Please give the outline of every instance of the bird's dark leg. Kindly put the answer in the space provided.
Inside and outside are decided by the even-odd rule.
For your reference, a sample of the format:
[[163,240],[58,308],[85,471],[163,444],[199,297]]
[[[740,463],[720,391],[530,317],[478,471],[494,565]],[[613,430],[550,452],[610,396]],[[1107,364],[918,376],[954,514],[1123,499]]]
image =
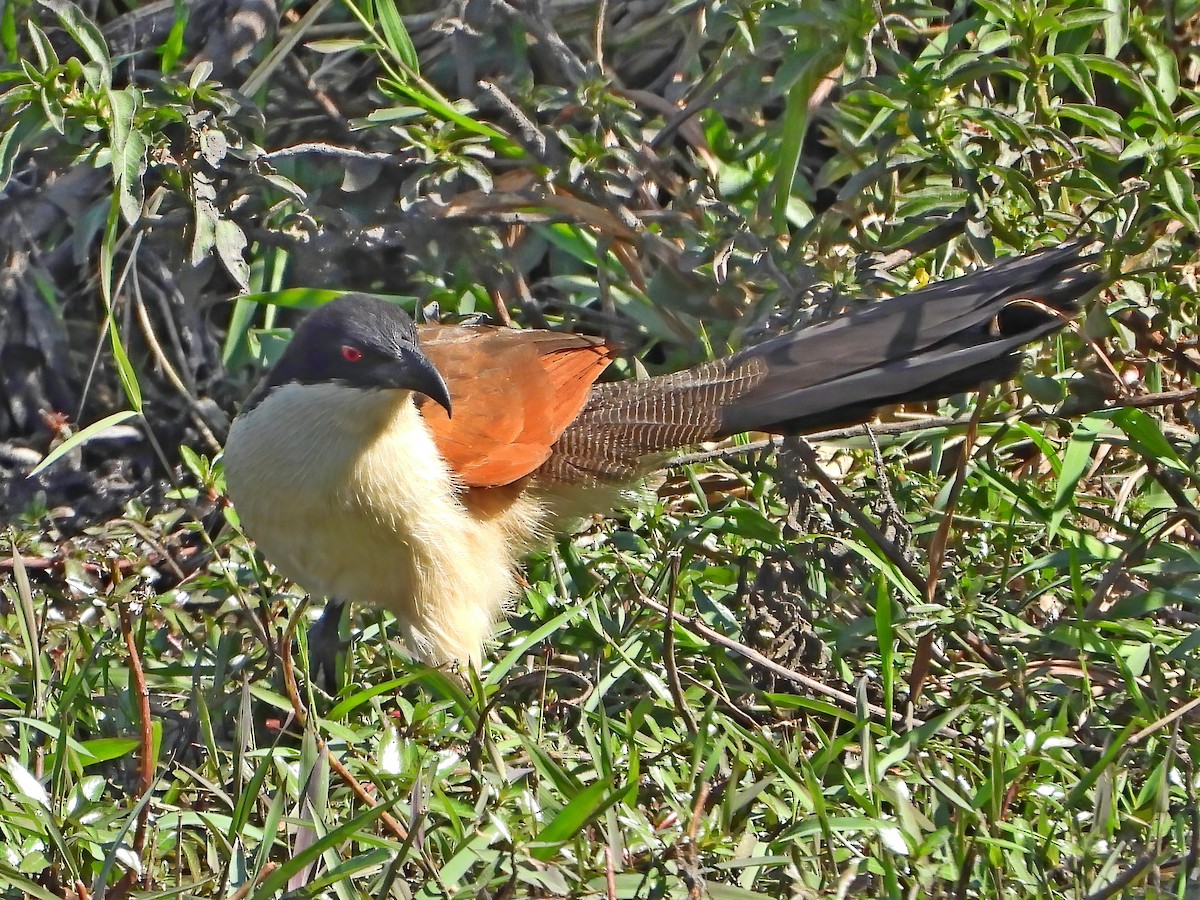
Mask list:
[[346,601],[329,597],[320,617],[310,628],[307,635],[310,664],[310,676],[317,681],[327,693],[334,695],[338,692],[337,658],[340,647],[339,629]]

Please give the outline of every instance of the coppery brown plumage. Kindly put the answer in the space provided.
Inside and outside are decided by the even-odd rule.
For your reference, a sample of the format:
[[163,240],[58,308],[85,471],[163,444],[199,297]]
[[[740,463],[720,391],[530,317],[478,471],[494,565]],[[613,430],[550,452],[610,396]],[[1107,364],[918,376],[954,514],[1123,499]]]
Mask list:
[[610,507],[620,490],[660,465],[665,451],[745,431],[795,433],[861,420],[880,406],[942,397],[1012,375],[1020,347],[1061,327],[1079,299],[1102,281],[1079,241],[1007,261],[673,374],[642,380],[596,383],[614,353],[600,338],[475,326],[426,326],[416,330],[403,311],[360,294],[340,298],[308,318],[234,424],[224,456],[229,489],[244,523],[269,558],[301,585],[332,598],[373,601],[394,611],[414,651],[432,661],[478,661],[493,621],[515,590],[514,566],[533,545],[577,516]]
[[[509,484],[532,473],[548,460],[556,442],[587,402],[592,385],[613,357],[613,350],[602,339],[547,331],[523,331],[487,326],[462,327],[433,325],[417,329],[421,348],[446,381],[455,402],[454,415],[425,398],[417,403],[442,455],[462,485],[469,487],[495,487]],[[519,389],[513,389],[517,372]]]

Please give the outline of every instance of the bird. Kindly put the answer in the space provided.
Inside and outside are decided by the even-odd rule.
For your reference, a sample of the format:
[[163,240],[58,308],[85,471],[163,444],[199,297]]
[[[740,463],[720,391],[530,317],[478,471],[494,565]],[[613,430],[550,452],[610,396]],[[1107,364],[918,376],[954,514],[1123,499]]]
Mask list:
[[1104,278],[1086,239],[1075,239],[982,268],[764,341],[682,371],[641,379],[600,381],[617,350],[602,337],[487,325],[416,324],[397,304],[357,292],[341,295],[303,318],[282,355],[251,393],[231,426],[223,456],[228,493],[247,534],[281,573],[312,594],[327,597],[334,638],[344,602],[366,602],[393,612],[409,650],[424,662],[479,667],[495,625],[518,591],[522,557],[585,517],[618,508],[631,490],[682,448],[747,432],[794,434],[861,422],[882,406],[938,399],[1011,377],[1019,367],[1022,347],[1061,328]]

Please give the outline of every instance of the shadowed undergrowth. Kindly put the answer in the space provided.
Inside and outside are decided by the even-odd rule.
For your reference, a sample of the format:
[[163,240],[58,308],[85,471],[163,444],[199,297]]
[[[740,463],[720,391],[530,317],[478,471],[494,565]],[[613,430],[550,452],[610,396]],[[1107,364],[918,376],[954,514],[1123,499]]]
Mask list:
[[[196,3],[130,38],[130,14],[54,3],[6,6],[0,25],[0,225],[5,237],[0,468],[6,518],[0,633],[0,876],[5,896],[408,897],[1191,897],[1196,861],[1197,526],[1194,167],[1199,159],[1195,3],[1148,9],[1117,4],[631,3],[467,3],[459,17],[377,2],[239,8],[263,27],[228,31],[229,9]],[[930,407],[890,410],[871,428],[776,444],[744,438],[688,455],[628,515],[593,523],[529,561],[526,590],[480,674],[439,671],[408,661],[389,616],[356,607],[339,692],[329,697],[308,682],[304,596],[254,555],[224,497],[218,450],[229,418],[302,309],[349,288],[394,295],[422,314],[605,333],[625,348],[618,374],[665,370],[1078,233],[1095,236],[1112,281],[1073,327],[1035,347],[1018,381]]]

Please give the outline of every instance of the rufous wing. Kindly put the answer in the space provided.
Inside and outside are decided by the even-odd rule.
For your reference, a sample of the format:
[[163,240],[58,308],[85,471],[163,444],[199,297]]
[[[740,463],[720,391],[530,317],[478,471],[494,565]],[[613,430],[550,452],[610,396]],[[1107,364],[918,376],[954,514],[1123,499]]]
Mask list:
[[579,415],[597,378],[614,356],[614,350],[600,338],[537,330],[521,330],[484,326],[452,326],[430,325],[420,327],[418,337],[422,350],[446,380],[453,408],[453,417],[427,398],[419,397],[420,411],[444,459],[464,487],[496,487],[509,484],[529,475],[549,458],[552,447],[567,426]]

